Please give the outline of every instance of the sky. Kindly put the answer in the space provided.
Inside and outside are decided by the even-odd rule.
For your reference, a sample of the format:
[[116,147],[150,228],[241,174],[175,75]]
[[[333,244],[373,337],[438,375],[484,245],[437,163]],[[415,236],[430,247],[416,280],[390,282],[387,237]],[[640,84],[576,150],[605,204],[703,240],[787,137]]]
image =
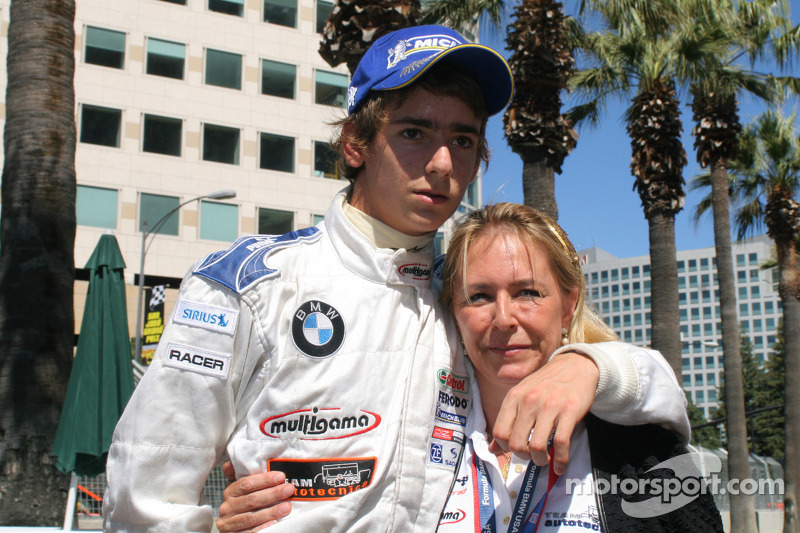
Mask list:
[[[577,146],[565,160],[561,174],[556,174],[555,181],[560,223],[578,250],[596,246],[620,258],[649,255],[648,228],[638,195],[633,189],[634,180],[630,171],[631,150],[622,115],[628,102],[611,102],[597,127],[585,127],[578,130],[579,136]],[[683,141],[688,163],[683,172],[687,194],[684,209],[675,217],[676,245],[679,251],[713,246],[713,226],[710,212],[695,224],[694,211],[704,193],[688,191],[689,181],[702,171],[697,163],[691,132],[693,125],[691,108],[682,94],[681,107],[683,126]],[[503,138],[502,113],[490,118],[487,130],[487,136],[492,152],[491,162],[483,177],[483,203],[493,203],[503,201],[522,202],[522,161],[508,146]],[[744,96],[740,101],[740,118],[744,126],[765,109],[764,105]],[[485,30],[480,41],[508,57],[503,36]],[[792,17],[795,24],[800,23],[800,0],[790,0]],[[800,76],[800,59],[783,73]],[[568,13],[574,8],[575,0],[562,0]],[[789,111],[793,106],[800,107],[800,98],[795,97],[789,104]],[[564,109],[572,106],[567,98]]]

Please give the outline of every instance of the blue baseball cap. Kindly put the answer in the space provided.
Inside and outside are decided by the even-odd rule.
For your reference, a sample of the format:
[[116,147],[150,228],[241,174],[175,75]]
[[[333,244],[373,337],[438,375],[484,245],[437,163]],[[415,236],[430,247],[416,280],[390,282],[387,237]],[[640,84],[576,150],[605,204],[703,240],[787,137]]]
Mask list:
[[513,94],[513,78],[508,64],[501,55],[489,47],[469,42],[451,28],[435,25],[425,25],[406,28],[384,35],[373,43],[361,60],[353,76],[348,92],[348,114],[352,114],[371,90],[393,90],[407,86],[415,81],[433,65],[440,61],[447,61],[457,65],[472,75],[480,87],[484,97],[488,114],[493,115],[503,110],[510,101]]

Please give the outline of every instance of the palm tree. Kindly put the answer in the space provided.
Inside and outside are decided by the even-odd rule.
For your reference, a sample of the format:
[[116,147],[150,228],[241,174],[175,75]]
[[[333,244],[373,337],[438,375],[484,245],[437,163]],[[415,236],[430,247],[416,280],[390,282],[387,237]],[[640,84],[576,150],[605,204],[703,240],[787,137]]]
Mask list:
[[576,119],[590,118],[596,122],[600,110],[609,97],[633,97],[625,116],[632,149],[631,169],[649,228],[651,284],[652,347],[664,355],[680,381],[682,372],[674,217],[683,208],[684,196],[682,171],[687,161],[680,137],[682,129],[676,83],[679,51],[684,44],[679,33],[671,31],[670,22],[664,15],[673,6],[672,2],[628,0],[602,2],[597,0],[588,3],[603,19],[609,29],[585,34],[582,39],[582,47],[590,66],[575,73],[570,83],[578,92],[591,98],[588,102],[576,108],[569,114]]
[[395,30],[416,25],[420,16],[420,0],[337,0],[322,31],[323,37],[319,51],[322,58],[333,67],[345,63],[352,76],[361,58],[374,40]]
[[[794,114],[787,118],[772,110],[763,114],[741,134],[738,153],[730,163],[729,172],[736,178],[732,187],[733,202],[737,207],[735,218],[738,239],[765,225],[770,238],[775,242],[779,275],[778,289],[782,304],[785,357],[785,401],[787,406],[800,406],[800,280],[796,240],[800,227],[800,205],[796,199],[800,188],[800,138],[794,128]],[[798,488],[800,484],[800,409],[789,408],[785,410],[784,499],[784,533],[798,533],[800,529],[797,506]]]
[[[697,161],[704,168],[709,168],[717,270],[721,315],[723,360],[726,379],[725,402],[727,408],[728,472],[730,479],[744,479],[750,475],[739,326],[737,313],[732,251],[727,168],[738,147],[738,135],[741,129],[736,98],[742,90],[770,101],[774,96],[768,77],[742,67],[739,62],[743,56],[755,59],[767,49],[772,49],[776,57],[781,57],[786,36],[792,41],[791,25],[780,15],[786,8],[786,2],[758,2],[734,4],[728,0],[688,0],[683,3],[682,14],[675,19],[682,30],[699,37],[692,51],[692,61],[686,65],[692,79],[691,91]],[[731,532],[753,532],[756,528],[754,495],[731,494]]]
[[74,68],[74,0],[30,0],[11,2],[8,32],[8,83],[5,103],[7,112],[4,138],[5,160],[2,176],[2,214],[0,218],[0,387],[0,496],[0,525],[59,525],[63,519],[68,478],[58,473],[50,454],[71,368],[74,330],[73,303],[75,216],[75,139],[73,78]]
[[506,40],[508,50],[512,51],[509,63],[515,78],[516,90],[512,101],[504,116],[505,136],[512,150],[522,157],[524,203],[541,210],[557,220],[558,214],[554,183],[554,172],[561,173],[561,167],[565,158],[577,144],[577,135],[570,120],[561,113],[561,94],[567,87],[568,81],[574,69],[574,61],[568,39],[561,3],[550,0],[523,0],[515,9]]

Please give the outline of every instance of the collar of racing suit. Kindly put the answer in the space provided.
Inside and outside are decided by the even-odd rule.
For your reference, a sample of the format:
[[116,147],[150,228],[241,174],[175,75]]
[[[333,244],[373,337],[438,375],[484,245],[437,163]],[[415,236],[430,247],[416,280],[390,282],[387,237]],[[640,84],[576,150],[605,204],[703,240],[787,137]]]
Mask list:
[[372,240],[363,233],[349,220],[344,211],[347,189],[337,193],[327,212],[323,223],[328,232],[336,236],[331,241],[342,263],[353,272],[362,277],[391,284],[413,285],[426,288],[430,288],[434,249],[432,236],[421,242],[416,238],[414,244],[422,247],[412,251],[402,248],[395,250],[388,248],[378,248]]

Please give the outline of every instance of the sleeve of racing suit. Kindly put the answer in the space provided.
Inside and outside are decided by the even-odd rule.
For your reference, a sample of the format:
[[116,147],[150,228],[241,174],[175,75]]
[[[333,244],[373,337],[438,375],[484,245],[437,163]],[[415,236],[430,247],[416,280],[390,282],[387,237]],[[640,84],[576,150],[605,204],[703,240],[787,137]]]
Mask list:
[[165,329],[153,360],[137,387],[116,428],[108,455],[107,474],[108,487],[104,502],[104,531],[147,532],[188,531],[211,531],[213,519],[211,507],[203,504],[203,488],[210,471],[219,462],[236,422],[235,408],[239,385],[263,364],[264,351],[257,330],[257,323],[249,306],[233,292],[201,277],[189,276],[184,281],[176,307]]
[[687,400],[670,366],[659,352],[616,341],[595,343],[576,343],[563,346],[554,352],[551,358],[566,351],[575,351],[590,357],[598,366],[600,374],[596,395],[591,412],[600,418],[613,423],[625,425],[657,424],[672,431],[684,445],[689,443],[691,431],[686,408]]

